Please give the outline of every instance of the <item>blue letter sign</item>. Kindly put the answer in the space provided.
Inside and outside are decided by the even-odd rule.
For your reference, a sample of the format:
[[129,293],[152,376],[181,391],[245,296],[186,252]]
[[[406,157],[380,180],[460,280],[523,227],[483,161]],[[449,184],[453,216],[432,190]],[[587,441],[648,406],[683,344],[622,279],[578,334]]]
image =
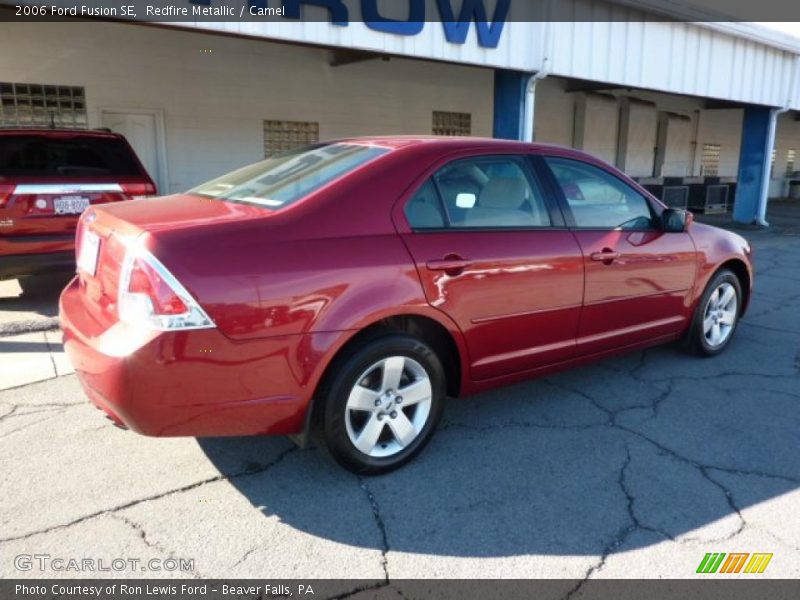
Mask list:
[[[486,48],[497,48],[509,12],[511,0],[497,0],[492,22],[488,20],[485,0],[464,0],[457,18],[450,0],[436,0],[441,21],[447,41],[454,44],[465,44],[473,20],[476,25],[479,45]],[[367,27],[380,32],[409,36],[417,35],[423,30],[426,18],[425,11],[426,0],[407,0],[409,7],[409,16],[407,20],[399,20],[387,18],[381,15],[378,6],[378,0],[361,0],[362,16]],[[331,23],[344,27],[349,25],[349,10],[342,0],[282,0],[286,18],[301,19],[301,5],[311,5],[325,8],[329,11]],[[249,5],[263,7],[267,4],[267,0],[249,0]],[[187,0],[191,3],[209,5],[213,0]]]
[[450,0],[437,0],[441,18],[447,40],[452,43],[464,44],[473,18],[476,22],[479,44],[484,47],[494,48],[498,46],[510,6],[510,0],[498,0],[493,20],[490,26],[488,22],[484,0],[464,0],[458,19],[456,21]]
[[366,25],[373,30],[396,34],[412,36],[418,34],[423,30],[425,18],[425,0],[409,0],[409,17],[406,21],[390,19],[383,17],[379,12],[377,6],[377,0],[362,0],[362,16]]

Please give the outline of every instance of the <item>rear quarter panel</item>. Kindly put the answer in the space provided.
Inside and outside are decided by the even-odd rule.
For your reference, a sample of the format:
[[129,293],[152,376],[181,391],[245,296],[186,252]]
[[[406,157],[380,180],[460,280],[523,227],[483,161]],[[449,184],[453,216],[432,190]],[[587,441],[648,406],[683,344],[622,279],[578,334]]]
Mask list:
[[280,211],[240,220],[147,233],[147,245],[198,300],[225,336],[240,343],[262,339],[309,335],[315,346],[296,358],[306,371],[315,373],[310,379],[317,379],[332,356],[358,331],[389,316],[413,314],[432,318],[449,330],[463,351],[460,332],[446,316],[428,305],[413,261],[392,223],[391,210],[396,199],[404,192],[416,171],[417,158],[399,156],[341,180],[334,186]]

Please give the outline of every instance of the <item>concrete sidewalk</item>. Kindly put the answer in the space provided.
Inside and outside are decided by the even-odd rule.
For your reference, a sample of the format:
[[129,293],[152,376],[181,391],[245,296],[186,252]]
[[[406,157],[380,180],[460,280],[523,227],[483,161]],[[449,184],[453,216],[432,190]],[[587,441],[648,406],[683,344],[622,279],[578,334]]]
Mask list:
[[8,389],[73,373],[74,370],[64,352],[61,343],[61,331],[55,330],[26,333],[20,335],[6,336],[0,336],[0,390]]

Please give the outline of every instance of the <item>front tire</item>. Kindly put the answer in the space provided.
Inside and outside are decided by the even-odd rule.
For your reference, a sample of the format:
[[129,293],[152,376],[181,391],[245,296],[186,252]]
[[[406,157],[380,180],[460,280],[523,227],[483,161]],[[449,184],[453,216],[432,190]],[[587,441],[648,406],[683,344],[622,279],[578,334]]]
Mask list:
[[323,387],[321,399],[324,403],[318,430],[323,443],[336,461],[351,472],[373,475],[389,472],[403,465],[419,453],[431,438],[442,414],[446,393],[446,379],[441,362],[433,350],[423,341],[404,334],[389,334],[368,342],[335,365],[330,382]]
[[703,356],[714,356],[722,352],[729,344],[737,327],[742,307],[742,291],[740,282],[737,276],[729,270],[723,269],[716,273],[707,286],[696,308],[692,323],[685,340],[687,348],[693,353]]

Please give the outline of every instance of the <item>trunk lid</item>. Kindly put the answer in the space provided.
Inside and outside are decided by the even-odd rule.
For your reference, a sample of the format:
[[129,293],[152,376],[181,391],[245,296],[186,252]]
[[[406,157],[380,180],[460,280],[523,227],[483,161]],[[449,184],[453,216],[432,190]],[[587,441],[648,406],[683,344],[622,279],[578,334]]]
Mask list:
[[76,240],[76,255],[78,266],[78,276],[86,311],[98,322],[100,330],[105,330],[118,320],[118,294],[122,266],[128,246],[142,236],[150,236],[153,244],[190,229],[217,227],[221,224],[243,222],[268,215],[270,211],[260,208],[189,195],[175,195],[165,197],[92,207],[80,220]]

